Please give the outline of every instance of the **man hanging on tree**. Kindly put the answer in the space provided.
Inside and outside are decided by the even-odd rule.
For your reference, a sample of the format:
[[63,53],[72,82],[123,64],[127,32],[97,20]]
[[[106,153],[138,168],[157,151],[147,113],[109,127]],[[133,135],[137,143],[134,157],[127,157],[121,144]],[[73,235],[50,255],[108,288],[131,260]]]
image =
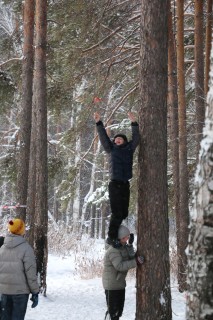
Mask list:
[[96,122],[97,129],[100,141],[104,149],[109,155],[109,170],[110,174],[109,191],[109,195],[111,210],[112,212],[110,220],[107,242],[112,243],[117,241],[117,237],[118,229],[123,220],[127,218],[128,212],[130,193],[129,181],[132,177],[133,154],[139,142],[139,128],[134,115],[130,111],[128,114],[129,120],[131,121],[132,135],[132,140],[128,141],[126,135],[119,133],[115,135],[112,141],[110,139],[106,131],[100,118],[100,114],[96,111],[94,114],[94,119]]

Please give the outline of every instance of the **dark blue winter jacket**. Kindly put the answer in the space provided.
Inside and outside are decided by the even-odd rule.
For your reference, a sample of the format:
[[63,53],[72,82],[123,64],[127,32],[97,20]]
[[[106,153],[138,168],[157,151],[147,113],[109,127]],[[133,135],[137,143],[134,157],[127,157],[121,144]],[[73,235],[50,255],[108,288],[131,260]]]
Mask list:
[[110,179],[113,180],[126,182],[132,178],[133,154],[139,142],[139,128],[137,122],[131,122],[132,134],[132,140],[123,144],[118,146],[114,142],[110,140],[104,127],[102,121],[96,122],[99,138],[104,149],[109,155],[109,165]]

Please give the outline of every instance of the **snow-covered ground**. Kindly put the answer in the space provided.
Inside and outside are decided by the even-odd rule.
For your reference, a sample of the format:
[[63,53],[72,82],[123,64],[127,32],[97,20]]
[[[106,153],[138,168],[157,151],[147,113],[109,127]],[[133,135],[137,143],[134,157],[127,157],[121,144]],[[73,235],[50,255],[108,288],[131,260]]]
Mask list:
[[[31,300],[29,303],[25,320],[45,320],[49,319],[54,320],[100,320],[104,319],[106,309],[106,305],[104,291],[102,285],[101,278],[95,276],[91,279],[83,279],[76,271],[76,262],[83,257],[74,255],[64,256],[59,256],[50,254],[48,264],[47,289],[47,297],[39,296],[39,305],[34,309],[31,308]],[[122,320],[135,320],[135,296],[136,291],[135,286],[135,279],[131,278],[127,279],[126,298]],[[178,292],[176,285],[172,284],[172,298],[173,320],[185,320],[185,295]]]

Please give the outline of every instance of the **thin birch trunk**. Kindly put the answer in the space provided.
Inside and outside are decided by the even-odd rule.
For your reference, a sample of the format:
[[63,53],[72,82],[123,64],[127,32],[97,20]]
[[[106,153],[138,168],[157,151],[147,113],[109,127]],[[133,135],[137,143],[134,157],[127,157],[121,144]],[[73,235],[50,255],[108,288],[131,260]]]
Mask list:
[[95,179],[96,171],[97,161],[97,157],[100,151],[100,142],[98,142],[96,150],[94,156],[91,173],[90,184],[90,188],[86,196],[85,196],[83,205],[82,209],[81,226],[83,227],[85,220],[88,220],[89,217],[86,215],[87,209],[89,202],[88,203],[89,198],[92,194],[94,192],[95,186]]
[[203,138],[201,142],[201,147],[195,180],[193,207],[191,211],[190,222],[190,230],[188,250],[188,278],[189,288],[187,296],[187,305],[186,320],[202,320],[213,319],[213,297],[212,293],[213,281],[212,273],[213,257],[212,251],[213,235],[212,195],[213,193],[213,163],[212,159],[213,151],[213,76],[213,50],[211,56],[211,79],[210,88],[208,96],[208,103],[206,115],[205,126],[203,132]]
[[199,0],[195,0],[195,97],[196,119],[196,157],[198,162],[198,158],[200,147],[201,136],[204,122],[205,114],[204,88],[204,64],[203,41],[203,36],[204,32],[203,27],[203,1]]
[[180,238],[180,221],[179,198],[179,192],[180,194],[179,185],[179,138],[178,134],[179,130],[178,125],[178,107],[177,84],[177,67],[176,46],[175,39],[173,31],[172,22],[172,17],[171,8],[169,4],[169,17],[168,22],[169,20],[168,27],[169,32],[168,53],[168,107],[170,123],[171,128],[170,129],[170,145],[172,157],[172,165],[173,187],[173,192],[174,196],[173,196],[175,216],[176,220],[176,228],[177,248],[178,258],[180,258],[179,246]]
[[[77,233],[79,231],[80,223],[80,192],[81,188],[80,187],[80,168],[78,168],[78,173],[77,173],[75,181],[76,181],[75,186],[75,193],[73,201],[72,214],[72,223],[73,231]],[[81,143],[81,138],[79,135],[76,140],[76,144],[75,151],[76,149],[75,162],[75,167],[77,167],[79,163],[80,159]]]
[[187,260],[185,250],[187,246],[188,240],[188,226],[189,220],[188,197],[188,179],[187,156],[187,141],[186,118],[185,88],[184,60],[184,0],[179,0],[177,3],[177,68],[178,90],[178,101],[179,109],[178,113],[179,125],[179,167],[180,205],[180,218],[179,231],[180,239],[179,243],[178,270],[178,281],[180,293],[187,289],[186,280],[186,268]]

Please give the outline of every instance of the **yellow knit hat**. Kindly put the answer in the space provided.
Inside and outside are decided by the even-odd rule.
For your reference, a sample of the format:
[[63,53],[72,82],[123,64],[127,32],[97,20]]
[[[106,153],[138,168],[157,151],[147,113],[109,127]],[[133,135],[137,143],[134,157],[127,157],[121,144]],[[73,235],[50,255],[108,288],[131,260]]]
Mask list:
[[14,220],[10,220],[8,224],[8,228],[11,233],[18,235],[24,235],[25,233],[25,224],[23,220],[19,219],[12,219]]

